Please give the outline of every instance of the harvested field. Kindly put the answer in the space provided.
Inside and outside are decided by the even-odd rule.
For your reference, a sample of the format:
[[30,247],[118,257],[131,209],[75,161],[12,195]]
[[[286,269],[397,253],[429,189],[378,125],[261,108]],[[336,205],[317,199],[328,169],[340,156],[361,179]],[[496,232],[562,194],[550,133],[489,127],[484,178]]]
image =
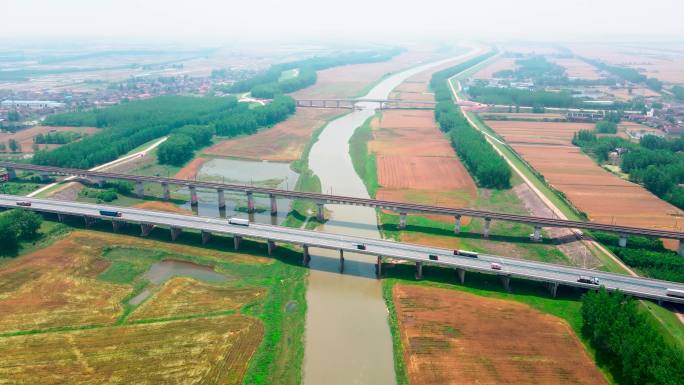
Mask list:
[[574,133],[583,129],[588,130],[593,129],[595,125],[591,123],[540,122],[512,121],[501,121],[489,120],[484,122],[505,139],[510,144],[534,144],[557,145],[570,145]]
[[606,380],[597,368],[570,327],[565,321],[516,302],[482,297],[453,290],[398,284],[393,287],[392,296],[396,309],[401,341],[410,384],[532,384],[606,384]]
[[396,189],[413,189],[436,190],[440,191],[464,189],[470,187],[472,180],[466,170],[457,158],[402,156],[378,156],[377,161],[379,183],[383,188]]
[[199,157],[195,158],[178,172],[175,174],[174,178],[179,179],[191,180],[195,178],[198,174],[202,166],[208,159]]
[[659,96],[659,93],[644,87],[636,87],[631,89],[631,93],[628,88],[619,87],[621,88],[604,86],[600,86],[598,87],[594,87],[595,89],[613,97],[620,101],[629,101],[638,96],[644,97],[648,97]]
[[[680,226],[678,219],[684,212],[657,197],[641,186],[619,178],[598,165],[578,148],[570,144],[572,133],[578,129],[581,123],[551,123],[552,130],[547,129],[549,123],[487,121],[486,123],[507,140],[521,157],[544,176],[545,180],[555,188],[564,193],[575,206],[587,214],[592,221],[622,225],[666,229],[676,229]],[[542,135],[538,130],[545,130]]]
[[168,383],[181,384],[241,384],[249,360],[254,353],[263,336],[263,327],[259,321],[242,315],[229,316],[107,328],[70,332],[0,338],[0,351],[3,357],[0,367],[0,378],[12,379],[12,383],[73,384],[129,383],[150,384]]
[[482,68],[474,74],[472,76],[473,79],[483,79],[485,80],[494,78],[494,73],[505,70],[513,70],[517,68],[514,58],[499,57],[497,60],[490,61],[488,65]]
[[265,290],[248,287],[241,287],[209,284],[189,278],[178,277],[168,280],[154,297],[143,304],[133,313],[129,320],[144,319],[155,319],[181,316],[199,313],[211,313],[230,310],[237,311],[240,307],[265,295]]
[[580,59],[572,58],[557,58],[549,60],[563,67],[566,69],[566,73],[569,78],[573,78],[591,80],[597,80],[604,77],[599,72],[597,68]]
[[169,202],[152,201],[148,201],[141,203],[132,207],[138,208],[165,212],[182,214],[193,215],[192,211],[185,209],[181,208],[174,204]]
[[[31,128],[19,131],[15,133],[0,133],[0,143],[6,143],[11,139],[15,139],[21,147],[21,152],[26,153],[33,153],[34,138],[39,134],[46,134],[50,132],[80,132],[86,134],[91,134],[97,131],[99,129],[92,127],[63,127],[41,126],[36,126]],[[40,144],[39,146],[41,150],[46,149],[51,149],[59,147],[61,145],[53,144]]]
[[285,121],[277,124],[272,128],[260,131],[256,134],[235,139],[229,139],[216,144],[203,151],[204,154],[218,156],[241,158],[255,160],[265,160],[281,162],[289,162],[298,160],[301,156],[305,146],[311,139],[313,132],[324,125],[330,120],[344,113],[346,110],[306,108],[298,108],[295,114]]

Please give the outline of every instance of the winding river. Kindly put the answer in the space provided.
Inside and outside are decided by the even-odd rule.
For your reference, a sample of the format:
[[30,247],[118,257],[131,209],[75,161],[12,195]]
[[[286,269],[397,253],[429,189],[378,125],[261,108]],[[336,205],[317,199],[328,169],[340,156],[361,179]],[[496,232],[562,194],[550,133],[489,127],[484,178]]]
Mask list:
[[[366,256],[351,253],[345,254],[345,265],[344,274],[339,274],[339,254],[328,250],[311,249],[311,268],[307,293],[307,312],[305,338],[304,385],[335,384],[396,384],[394,369],[392,341],[388,324],[388,311],[383,299],[381,282],[375,278],[374,260]],[[375,113],[378,103],[364,103],[362,110],[356,110],[329,123],[311,149],[308,166],[320,178],[322,191],[342,195],[369,198],[364,184],[354,170],[349,154],[349,140],[356,129]],[[379,238],[375,210],[370,208],[340,205],[327,205],[326,209],[332,211],[331,218],[320,230],[328,232]],[[408,78],[436,66],[465,59],[477,54],[475,49],[463,55],[416,66],[388,77],[376,85],[364,98],[387,99],[391,91]]]

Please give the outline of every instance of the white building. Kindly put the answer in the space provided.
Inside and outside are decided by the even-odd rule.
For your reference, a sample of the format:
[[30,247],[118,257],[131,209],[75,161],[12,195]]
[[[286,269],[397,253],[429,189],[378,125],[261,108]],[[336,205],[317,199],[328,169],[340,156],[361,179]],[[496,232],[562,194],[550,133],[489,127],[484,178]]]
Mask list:
[[22,108],[37,109],[56,108],[63,107],[64,103],[57,102],[53,101],[29,100],[5,100],[0,103],[0,107],[5,108]]

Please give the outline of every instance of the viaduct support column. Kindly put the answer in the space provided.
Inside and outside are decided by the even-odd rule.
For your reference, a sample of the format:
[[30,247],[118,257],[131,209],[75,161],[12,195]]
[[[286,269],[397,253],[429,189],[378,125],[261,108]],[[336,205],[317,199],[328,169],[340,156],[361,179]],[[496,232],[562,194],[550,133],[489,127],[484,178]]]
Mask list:
[[138,198],[143,198],[144,196],[144,186],[142,182],[141,181],[137,181],[135,184],[135,193]]
[[303,252],[302,265],[306,267],[308,267],[311,259],[309,252],[309,248],[308,245],[303,245]]
[[268,240],[267,242],[268,254],[269,256],[272,255],[273,251],[274,251],[276,246],[274,241]]
[[684,240],[680,239],[679,241],[678,252],[679,256],[680,256],[684,257]]
[[277,216],[278,211],[277,206],[277,200],[275,195],[271,194],[272,195],[269,195],[270,200],[271,214],[273,216]]
[[465,272],[467,272],[463,269],[457,268],[456,270],[459,280],[461,284],[464,284],[465,278]]
[[225,209],[225,194],[223,189],[217,189],[218,199],[218,205],[219,209]]
[[344,250],[340,250],[340,272],[343,273],[344,271],[344,261],[345,263],[344,254]]
[[454,231],[455,234],[459,234],[461,230],[461,216],[459,215],[455,215],[454,218],[455,218]]
[[253,213],[255,210],[255,205],[254,201],[253,194],[250,190],[246,193],[247,197],[248,211],[249,213]]
[[234,244],[234,249],[237,250],[239,249],[239,246],[242,238],[240,236],[236,235],[233,236]]
[[12,180],[17,178],[16,172],[14,168],[6,168],[8,175],[9,180]]
[[553,298],[556,298],[557,294],[557,290],[559,285],[557,282],[551,282],[547,284],[547,289],[548,287],[549,292]]
[[85,216],[84,217],[85,227],[88,228],[92,226],[95,223],[96,219],[91,217]]
[[381,256],[377,256],[376,270],[376,274],[377,278],[381,278],[382,276],[382,258]]
[[113,220],[112,223],[113,230],[114,232],[118,232],[125,224],[125,222]]
[[508,292],[510,291],[510,277],[508,276],[501,276],[501,281],[503,285],[505,290]]
[[415,278],[419,280],[423,278],[423,273],[422,268],[423,270],[423,266],[422,262],[418,261],[416,263],[416,271]]
[[406,228],[407,220],[407,213],[403,212],[400,213],[399,224],[399,229],[404,229]]
[[64,214],[59,213],[57,214],[58,222],[63,223],[65,218]]
[[488,239],[489,235],[491,221],[491,218],[485,218],[484,221],[484,226],[483,237]]
[[197,206],[198,204],[198,199],[196,189],[196,187],[192,185],[188,187],[189,188],[191,200],[191,206]]
[[171,240],[174,241],[177,239],[183,229],[176,227],[171,227],[170,230]]
[[48,182],[50,179],[49,175],[44,173],[40,175],[40,178],[42,182]]
[[141,236],[148,236],[153,228],[154,228],[154,225],[148,224],[140,224],[141,228]]
[[624,248],[625,247],[627,246],[627,236],[623,234],[620,234],[619,239],[619,246]]
[[206,231],[201,231],[201,234],[202,244],[206,244],[210,240],[211,234],[210,232]]
[[540,242],[542,241],[541,232],[541,227],[537,225],[534,226],[534,231],[532,235],[531,240],[534,242]]
[[165,182],[162,182],[163,195],[163,199],[168,201],[169,199],[170,201],[170,191],[169,184]]
[[319,222],[323,222],[325,220],[324,213],[324,204],[322,203],[317,203],[317,219]]

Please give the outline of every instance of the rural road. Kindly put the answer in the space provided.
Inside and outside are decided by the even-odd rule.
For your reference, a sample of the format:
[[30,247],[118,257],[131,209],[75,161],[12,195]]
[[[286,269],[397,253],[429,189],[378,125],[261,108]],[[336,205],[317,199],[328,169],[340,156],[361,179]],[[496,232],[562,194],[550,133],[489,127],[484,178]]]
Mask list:
[[[156,148],[167,139],[167,137],[163,137],[146,148],[138,152],[122,157],[110,162],[89,169],[89,171],[101,171],[106,170],[112,167],[120,165],[139,158],[143,157]],[[64,181],[52,183],[42,187],[26,195],[28,197],[33,197],[62,183],[70,181],[76,179],[75,175],[64,179]]]

